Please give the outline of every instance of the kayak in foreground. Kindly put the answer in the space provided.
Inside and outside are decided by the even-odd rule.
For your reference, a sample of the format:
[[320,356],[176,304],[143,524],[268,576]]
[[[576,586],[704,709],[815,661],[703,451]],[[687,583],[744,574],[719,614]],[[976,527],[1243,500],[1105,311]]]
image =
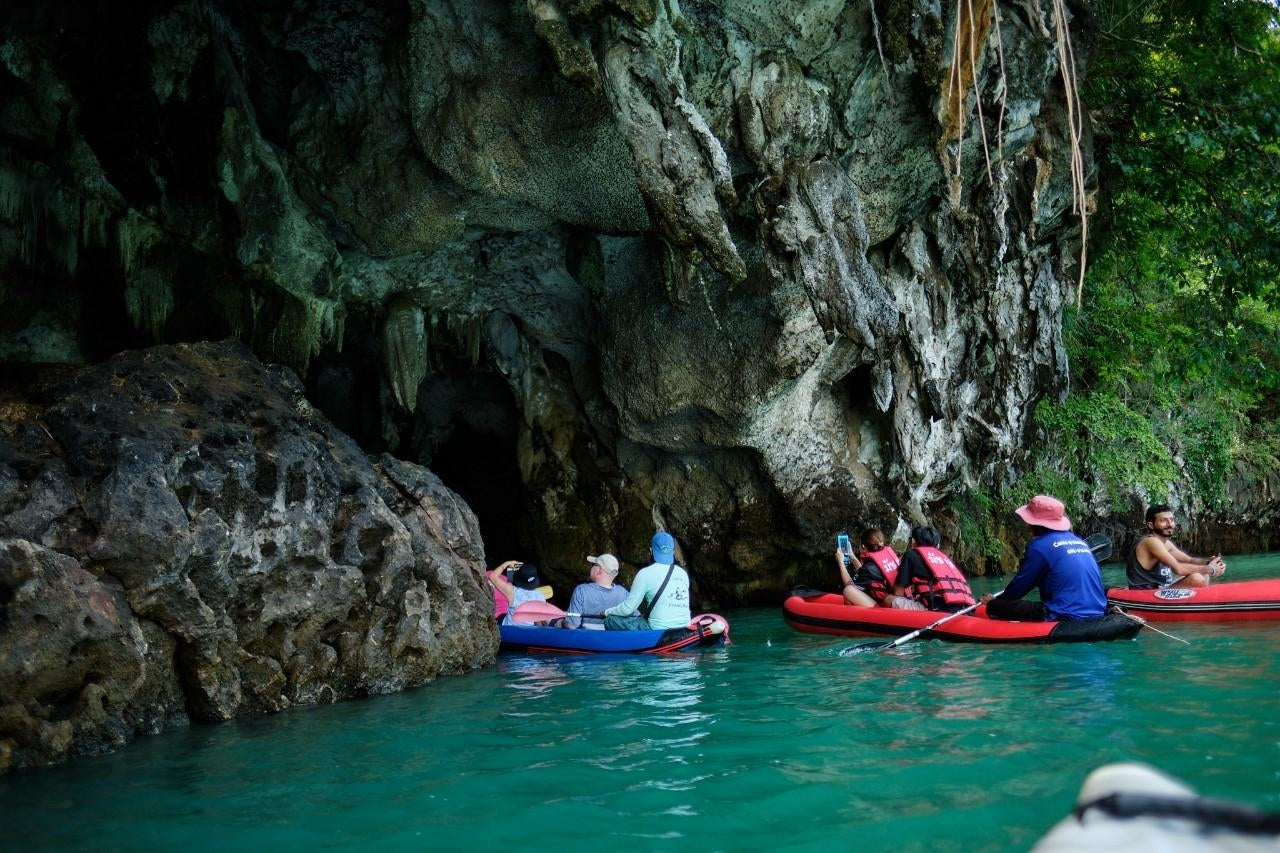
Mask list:
[[1280,579],[1216,583],[1200,588],[1172,588],[1143,590],[1112,588],[1106,591],[1109,600],[1151,621],[1247,621],[1280,620]]
[[508,650],[578,654],[623,653],[655,654],[729,644],[729,622],[717,614],[699,614],[693,618],[688,628],[681,629],[626,631],[575,629],[519,624],[500,624],[501,648]]
[[[997,644],[1024,643],[1090,642],[1131,638],[1141,630],[1141,624],[1121,614],[1108,614],[1097,619],[1050,622],[1015,622],[987,618],[984,605],[969,615],[958,615],[922,633],[921,638],[961,642],[993,643]],[[783,604],[784,618],[791,627],[799,632],[845,636],[901,636],[930,625],[948,614],[935,611],[900,610],[882,607],[870,608],[848,606],[840,595],[825,593],[811,596],[792,595]]]
[[1105,765],[1093,771],[1083,784],[1073,813],[1059,822],[1032,849],[1033,853],[1093,853],[1099,851],[1166,851],[1172,853],[1199,851],[1250,853],[1280,850],[1280,813],[1264,812],[1227,801],[1201,797],[1180,782],[1144,764],[1126,762]]

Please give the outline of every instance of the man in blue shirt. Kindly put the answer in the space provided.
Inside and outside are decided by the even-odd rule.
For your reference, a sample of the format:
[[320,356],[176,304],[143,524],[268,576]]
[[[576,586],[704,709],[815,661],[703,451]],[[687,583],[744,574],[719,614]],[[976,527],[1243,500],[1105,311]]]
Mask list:
[[565,619],[561,627],[605,630],[605,626],[602,614],[605,609],[626,599],[628,595],[627,587],[614,582],[620,568],[618,560],[613,555],[605,553],[599,556],[588,556],[587,560],[591,567],[590,572],[591,582],[577,585],[572,595],[569,605],[569,615]]
[[[1071,532],[1071,521],[1065,514],[1062,502],[1051,496],[1038,495],[1014,512],[1031,527],[1032,537],[1016,574],[999,597],[986,596],[988,615],[992,618],[1027,622],[1098,618],[1106,613],[1107,601],[1100,570],[1087,543]],[[1022,597],[1038,586],[1040,601],[1024,601]]]

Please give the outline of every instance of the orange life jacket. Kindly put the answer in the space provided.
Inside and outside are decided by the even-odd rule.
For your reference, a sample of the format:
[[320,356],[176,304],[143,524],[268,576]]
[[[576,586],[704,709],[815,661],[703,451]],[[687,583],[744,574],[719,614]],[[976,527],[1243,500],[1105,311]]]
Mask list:
[[860,551],[859,558],[874,565],[884,579],[883,583],[875,578],[872,572],[867,591],[876,601],[882,601],[884,597],[891,593],[896,581],[900,564],[900,558],[894,550],[887,544],[875,551]]
[[966,606],[974,604],[975,600],[964,575],[949,557],[936,548],[927,546],[920,546],[915,549],[921,556],[925,565],[933,576],[933,580],[930,584],[918,579],[914,579],[912,592],[916,600],[930,607],[959,605]]

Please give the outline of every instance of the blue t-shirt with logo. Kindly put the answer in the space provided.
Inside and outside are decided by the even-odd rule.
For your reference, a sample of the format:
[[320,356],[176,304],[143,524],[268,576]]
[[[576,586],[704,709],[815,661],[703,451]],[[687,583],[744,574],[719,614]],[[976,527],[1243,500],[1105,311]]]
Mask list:
[[1001,596],[1010,599],[1021,599],[1032,589],[1038,587],[1041,599],[1054,619],[1067,618],[1094,618],[1106,613],[1107,600],[1100,570],[1087,543],[1070,531],[1049,531],[1032,538],[1017,572]]

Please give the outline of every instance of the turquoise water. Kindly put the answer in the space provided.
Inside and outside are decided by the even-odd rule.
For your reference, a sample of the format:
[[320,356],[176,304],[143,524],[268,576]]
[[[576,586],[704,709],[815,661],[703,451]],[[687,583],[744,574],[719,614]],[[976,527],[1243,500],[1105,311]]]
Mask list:
[[[140,740],[119,754],[0,777],[0,848],[17,850],[408,849],[458,850],[472,848],[688,850],[825,849],[837,844],[869,851],[1023,851],[1070,809],[1084,775],[1103,762],[1132,759],[1150,762],[1208,794],[1280,810],[1280,623],[1164,626],[1191,646],[1147,631],[1135,640],[1093,645],[998,647],[915,641],[885,654],[839,655],[858,641],[796,634],[773,608],[732,612],[733,646],[673,658],[506,656],[493,668],[406,693],[191,729]],[[1233,579],[1280,575],[1280,553],[1230,559]]]

